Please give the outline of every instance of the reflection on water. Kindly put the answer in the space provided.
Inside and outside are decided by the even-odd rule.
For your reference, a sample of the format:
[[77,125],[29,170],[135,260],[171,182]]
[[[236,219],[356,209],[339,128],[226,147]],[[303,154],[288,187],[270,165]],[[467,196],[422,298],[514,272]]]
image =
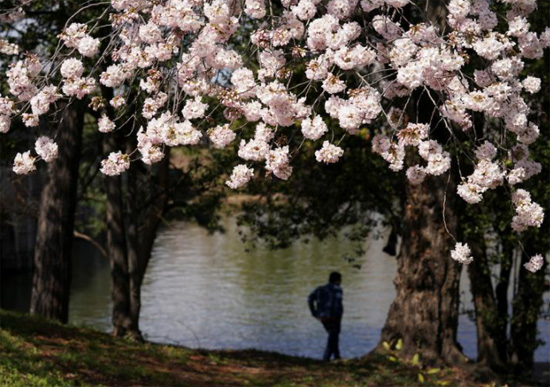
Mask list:
[[343,273],[344,302],[345,308],[341,339],[342,354],[348,357],[362,355],[376,343],[389,305],[395,294],[392,282],[395,265],[395,259],[380,254],[385,240],[372,240],[367,247],[367,257],[361,270],[355,269],[341,257],[352,252],[352,247],[345,239],[325,242],[298,243],[289,249],[274,251],[259,248],[248,253],[244,253],[244,247],[237,236],[234,224],[229,221],[227,234],[208,235],[204,229],[176,223],[161,233],[156,242],[150,269],[146,277],[143,292],[143,332],[153,341],[180,343],[192,347],[217,348],[255,348],[297,355],[319,357],[325,344],[325,334],[321,324],[310,316],[306,301],[307,296],[315,287],[326,283],[329,271],[337,270]]
[[[372,349],[377,342],[390,304],[395,294],[393,283],[396,267],[395,259],[381,252],[387,238],[369,239],[366,243],[366,256],[360,259],[361,270],[355,269],[342,257],[354,249],[345,238],[294,244],[290,249],[271,251],[260,247],[247,253],[240,240],[234,220],[228,219],[224,222],[228,233],[211,235],[196,225],[184,223],[173,223],[159,232],[144,283],[142,293],[143,300],[141,327],[147,338],[152,341],[178,344],[190,347],[239,349],[254,348],[296,355],[320,358],[325,344],[326,334],[320,324],[310,316],[306,300],[309,292],[317,286],[325,283],[331,270],[337,270],[343,273],[344,303],[345,311],[342,325],[341,348],[343,357],[361,356]],[[99,255],[95,249],[84,243],[78,243],[76,249],[70,311],[71,323],[89,325],[105,331],[110,331],[110,277],[107,259]],[[468,356],[476,357],[475,325],[462,315],[459,324],[459,340]],[[467,308],[471,308],[468,278],[463,270],[461,285]],[[3,280],[2,289],[26,289],[21,284],[27,280],[21,277],[11,277],[9,288]],[[538,348],[536,355],[537,361],[550,361],[550,345]],[[550,338],[550,321],[540,321],[541,338]],[[19,293],[19,298],[24,299],[29,295]]]
[[[210,235],[203,229],[193,224],[173,223],[159,233],[144,282],[142,294],[143,300],[141,327],[149,340],[211,349],[232,348],[254,348],[317,358],[322,356],[326,335],[321,325],[309,315],[306,299],[312,289],[325,282],[330,271],[337,270],[343,273],[344,302],[345,312],[342,325],[341,346],[343,357],[361,356],[372,349],[377,342],[388,310],[395,294],[393,283],[396,269],[395,259],[381,252],[387,236],[377,239],[371,238],[366,243],[366,255],[361,259],[362,269],[356,270],[342,258],[347,253],[353,252],[353,248],[345,238],[294,244],[290,249],[271,251],[260,247],[247,253],[239,238],[235,223],[231,218],[225,221],[226,233]],[[87,282],[82,291],[75,289],[71,302],[71,320],[109,330],[109,290],[108,265],[104,262],[97,267],[80,271],[85,278],[75,279],[75,283]],[[460,316],[459,339],[467,356],[476,357],[475,325],[465,316]],[[463,270],[461,286],[467,308],[471,308],[467,275]],[[549,345],[537,350],[537,359],[550,359]],[[541,321],[540,328],[549,336],[550,323]]]
[[110,268],[108,258],[101,255],[98,250],[88,243],[83,241],[78,241],[73,254],[73,272],[69,310],[69,318],[70,322],[89,326],[105,331],[111,330],[111,285]]

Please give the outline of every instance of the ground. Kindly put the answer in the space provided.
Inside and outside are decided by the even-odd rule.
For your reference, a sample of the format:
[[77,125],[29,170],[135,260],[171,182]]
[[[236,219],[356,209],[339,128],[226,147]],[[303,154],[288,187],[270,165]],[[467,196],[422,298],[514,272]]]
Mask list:
[[504,383],[483,384],[475,381],[474,373],[452,368],[442,369],[427,368],[415,363],[401,361],[388,352],[330,364],[314,360],[253,350],[237,351],[216,351],[194,350],[181,347],[148,343],[139,343],[113,337],[91,329],[57,324],[35,317],[0,310],[0,386],[62,386],[85,385],[126,386],[142,385],[147,386],[386,386],[496,386]]

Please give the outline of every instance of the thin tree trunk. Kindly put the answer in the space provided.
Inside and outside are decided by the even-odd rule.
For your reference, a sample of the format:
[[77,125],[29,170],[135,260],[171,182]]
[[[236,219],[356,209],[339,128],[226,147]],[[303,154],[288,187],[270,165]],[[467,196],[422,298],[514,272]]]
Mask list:
[[[383,330],[379,346],[384,342],[395,343],[399,338],[404,343],[401,352],[405,357],[410,357],[417,353],[421,356],[423,362],[427,364],[451,363],[456,364],[465,359],[458,347],[456,340],[458,321],[459,287],[460,266],[450,258],[450,249],[453,245],[453,238],[447,233],[443,220],[443,204],[446,183],[443,177],[433,177],[418,186],[408,186],[401,248],[398,258],[398,271],[395,282],[397,294],[390,308]],[[453,234],[456,230],[456,219],[452,212],[452,202],[447,201],[446,212],[447,226]],[[447,191],[454,192],[452,185]]]
[[139,190],[144,188],[146,189],[150,186],[141,181],[137,165],[132,165],[128,174],[128,195],[129,199],[127,205],[127,239],[128,263],[129,295],[130,302],[129,315],[132,338],[142,341],[143,339],[139,326],[139,318],[141,307],[141,291],[142,277],[140,267],[140,239],[144,237],[141,232],[138,236],[139,219],[140,219],[137,201],[141,198]]
[[[132,326],[129,318],[130,302],[130,288],[128,272],[128,260],[126,246],[126,233],[124,219],[122,191],[122,182],[120,176],[105,176],[105,185],[107,197],[107,204],[106,208],[107,218],[107,248],[110,260],[112,283],[112,301],[113,305],[112,312],[113,335],[119,337],[125,336]],[[116,137],[119,133],[114,133],[105,137],[104,144],[104,152],[108,153],[118,148],[118,143]]]
[[[168,200],[168,178],[169,154],[159,164],[159,170],[156,183],[150,182],[148,174],[142,174],[141,178],[137,166],[133,166],[130,170],[128,188],[130,197],[144,199],[152,202],[145,204],[139,203],[135,200],[129,201],[128,212],[128,252],[130,287],[130,298],[131,302],[130,317],[134,338],[141,341],[142,337],[139,326],[139,319],[141,307],[141,288],[160,222]],[[138,204],[145,205],[145,208],[140,208]],[[145,215],[140,216],[141,212]],[[147,180],[146,184],[143,180]]]
[[[167,155],[159,164],[158,185],[149,180],[151,171],[138,163],[132,163],[129,171],[124,175],[125,184],[120,176],[105,178],[107,198],[108,248],[111,264],[113,308],[112,312],[113,334],[117,336],[129,336],[139,341],[143,340],[139,324],[139,318],[141,307],[141,287],[151,252],[159,222],[167,202],[167,182],[169,159]],[[120,128],[104,141],[104,154],[126,147],[129,154],[137,146],[135,138],[131,139],[121,137],[126,130]],[[112,98],[112,91],[104,88],[103,92],[107,99]],[[149,199],[157,195],[157,191],[163,192],[156,200],[149,203]]]
[[79,164],[82,138],[83,118],[83,109],[79,103],[65,107],[56,137],[56,141],[58,145],[58,158],[52,162],[48,164],[48,180],[41,193],[40,206],[38,217],[37,234],[34,257],[34,269],[30,313],[40,315],[66,323],[69,315],[69,299],[71,276],[71,255],[74,227],[74,220],[77,196],[78,168]]
[[[511,320],[510,341],[511,363],[515,365],[518,372],[527,373],[531,373],[534,363],[534,353],[539,344],[537,338],[537,324],[540,311],[543,304],[543,294],[545,290],[545,273],[547,265],[545,261],[544,267],[535,273],[531,273],[522,267],[519,269],[518,290],[513,301],[513,315]],[[531,258],[529,252],[523,252],[521,265],[527,262]],[[536,251],[536,246],[531,247]]]
[[499,351],[499,340],[506,341],[506,320],[501,321],[498,311],[492,284],[490,269],[487,260],[486,246],[481,235],[479,238],[469,241],[469,245],[475,258],[473,262],[468,266],[468,271],[475,310],[477,338],[478,361],[487,365],[494,370],[502,370],[507,358]]
[[[500,269],[499,280],[496,286],[495,292],[497,304],[497,308],[499,319],[504,325],[502,328],[503,336],[497,340],[497,344],[501,358],[508,362],[509,358],[508,349],[508,345],[509,341],[507,335],[507,329],[509,318],[508,310],[509,306],[508,293],[513,262],[513,258],[515,251],[513,243],[512,243],[504,237],[503,239],[502,252],[502,257],[500,265]],[[507,233],[508,235],[511,231],[510,229]]]

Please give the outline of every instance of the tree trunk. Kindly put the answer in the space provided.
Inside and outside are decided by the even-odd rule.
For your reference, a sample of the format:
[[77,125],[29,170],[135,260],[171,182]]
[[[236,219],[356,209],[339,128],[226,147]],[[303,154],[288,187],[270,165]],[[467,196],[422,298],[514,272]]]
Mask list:
[[[122,184],[121,176],[105,177],[107,196],[108,248],[111,263],[113,311],[112,320],[114,328],[113,335],[129,337],[139,341],[143,340],[139,324],[139,319],[141,307],[141,288],[143,280],[150,257],[157,230],[168,199],[167,189],[169,160],[167,155],[164,160],[159,163],[159,170],[156,183],[151,180],[150,170],[139,164],[132,164],[126,175],[126,184]],[[122,141],[117,141],[118,132],[105,141],[105,154],[121,147]],[[133,151],[132,143],[127,143],[128,150]],[[124,206],[123,196],[127,196],[126,206]],[[126,194],[123,193],[126,186]]]
[[[509,319],[508,308],[509,307],[508,292],[510,282],[510,278],[513,264],[513,259],[515,252],[514,244],[509,241],[506,237],[502,238],[502,255],[500,265],[500,269],[499,280],[496,286],[495,292],[497,305],[498,319],[505,325],[501,328],[504,336],[504,338],[497,339],[497,344],[501,359],[504,359],[507,363],[509,359],[508,348],[508,343],[507,328]],[[508,235],[512,232],[510,228],[507,233]]]
[[[127,224],[128,268],[130,306],[129,315],[131,331],[134,338],[141,341],[142,337],[139,326],[139,316],[141,308],[141,286],[143,276],[140,269],[140,246],[138,232],[138,216],[135,200],[129,200],[128,205]],[[136,192],[138,183],[134,174],[130,170],[128,182],[128,196],[137,200]]]
[[[406,358],[418,353],[425,364],[458,363],[465,359],[458,347],[456,339],[458,319],[460,265],[450,258],[450,249],[454,244],[452,237],[446,232],[443,220],[443,206],[446,182],[443,177],[432,177],[419,186],[408,186],[401,247],[398,259],[398,271],[395,281],[397,295],[390,308],[380,341],[379,346],[384,342],[395,343],[399,338],[404,343],[401,352]],[[456,230],[456,219],[452,212],[452,195],[446,209],[447,226],[453,234]],[[447,191],[454,193],[452,185]]]
[[82,139],[83,117],[83,110],[79,103],[65,107],[57,132],[56,139],[58,146],[58,158],[52,162],[48,164],[48,180],[41,193],[40,206],[38,217],[37,234],[34,256],[34,269],[30,310],[31,314],[40,315],[66,323],[68,319],[68,311],[71,276],[71,257],[77,194],[78,170]]
[[[131,327],[129,316],[130,304],[129,290],[130,288],[128,272],[128,262],[126,246],[126,235],[124,219],[122,191],[122,182],[120,176],[104,176],[107,199],[107,204],[106,208],[107,218],[107,248],[110,260],[112,283],[112,301],[113,305],[112,312],[113,335],[119,337],[125,336]],[[104,151],[106,154],[117,149],[117,139],[118,133],[114,133],[110,135],[107,135],[104,141]]]
[[[143,280],[150,258],[158,227],[167,203],[169,154],[159,163],[159,170],[156,182],[152,181],[149,171],[140,171],[137,165],[132,166],[129,172],[128,190],[129,196],[136,199],[128,202],[128,253],[130,288],[130,318],[133,335],[135,339],[142,340],[139,324],[139,319],[141,307],[141,288]],[[145,203],[140,203],[141,199]]]
[[[378,347],[384,342],[394,343],[401,338],[403,345],[400,353],[406,358],[419,354],[424,364],[458,364],[466,360],[456,341],[458,322],[460,264],[451,259],[450,252],[455,243],[449,232],[456,236],[457,225],[456,216],[453,211],[456,188],[454,184],[446,182],[444,176],[429,178],[418,186],[407,185],[401,247],[398,257],[398,272],[395,280],[396,296],[389,310]],[[412,13],[420,12],[424,13],[424,17],[444,29],[446,13],[446,1],[430,2],[422,0]],[[423,92],[417,95],[416,110],[408,112],[420,122],[432,122],[433,103]],[[441,137],[446,135],[446,130],[439,130],[436,134]],[[409,110],[413,109],[414,104],[410,104]],[[447,205],[442,208],[446,199]]]
[[[546,261],[545,262],[543,268],[535,273],[531,273],[523,268],[523,264],[529,261],[531,255],[528,251],[522,253],[521,265],[519,269],[518,290],[514,297],[513,304],[513,315],[511,320],[510,341],[510,362],[516,366],[516,371],[524,373],[531,373],[534,363],[534,353],[539,344],[537,338],[537,323],[540,311],[543,304],[543,294],[547,287],[545,283]],[[533,250],[537,251],[536,246],[531,246]],[[526,240],[526,247],[530,241]]]
[[506,361],[506,357],[499,349],[499,342],[506,342],[506,318],[502,321],[499,314],[491,280],[491,275],[489,266],[487,260],[486,246],[482,236],[477,236],[479,237],[469,241],[469,245],[475,258],[473,262],[468,266],[468,271],[475,310],[475,318],[477,334],[477,339],[478,361],[487,365],[494,370],[502,370]]
[[143,278],[145,271],[141,267],[141,262],[142,257],[146,252],[141,251],[141,238],[145,237],[139,229],[138,231],[140,215],[139,214],[138,202],[142,196],[140,196],[140,189],[148,189],[148,184],[144,184],[140,179],[137,165],[132,165],[128,173],[128,197],[134,199],[127,202],[127,242],[128,260],[129,294],[130,304],[129,315],[132,337],[137,340],[142,341],[143,339],[139,325],[139,318],[141,307],[141,287]]

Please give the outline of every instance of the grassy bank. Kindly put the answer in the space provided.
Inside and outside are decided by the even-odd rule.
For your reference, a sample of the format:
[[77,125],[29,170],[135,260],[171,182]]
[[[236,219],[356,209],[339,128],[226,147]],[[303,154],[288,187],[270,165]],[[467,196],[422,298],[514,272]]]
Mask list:
[[41,386],[91,385],[121,386],[132,385],[161,386],[173,385],[180,386],[266,385],[291,386],[406,386],[418,385],[433,386],[466,386],[483,385],[474,381],[472,375],[457,369],[430,369],[397,360],[393,361],[386,355],[378,355],[367,358],[327,364],[319,361],[251,350],[241,351],[198,351],[174,346],[128,342],[91,329],[60,325],[37,318],[0,310],[0,386]]

